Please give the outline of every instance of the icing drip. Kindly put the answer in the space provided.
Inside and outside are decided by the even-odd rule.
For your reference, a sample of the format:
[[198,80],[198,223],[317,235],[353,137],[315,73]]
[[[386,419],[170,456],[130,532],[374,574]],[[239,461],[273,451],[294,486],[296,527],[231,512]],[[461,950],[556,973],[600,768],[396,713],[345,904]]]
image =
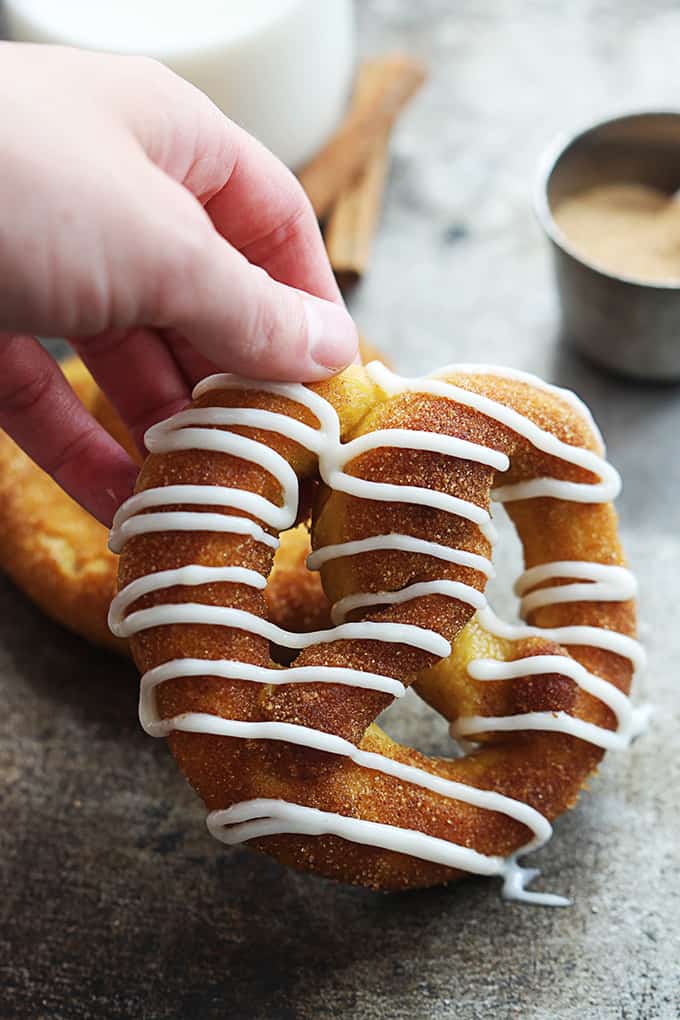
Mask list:
[[[115,516],[109,545],[117,553],[134,535],[181,530],[244,534],[275,549],[279,542],[265,527],[280,531],[292,526],[297,516],[298,479],[287,461],[266,444],[222,429],[247,426],[284,435],[318,456],[320,478],[331,488],[362,499],[414,503],[451,513],[477,524],[488,541],[495,538],[488,511],[465,500],[423,487],[375,482],[348,474],[343,467],[362,454],[382,447],[425,450],[505,470],[510,464],[504,453],[460,438],[407,429],[384,429],[341,443],[338,415],[326,400],[300,384],[274,383],[217,375],[204,380],[195,388],[194,398],[217,389],[257,390],[279,395],[307,408],[319,422],[315,428],[284,415],[256,408],[192,408],[150,428],[145,439],[152,453],[199,449],[227,453],[262,466],[280,484],[281,506],[246,490],[207,485],[173,485],[146,490],[130,498]],[[264,684],[339,683],[402,697],[405,687],[398,679],[369,672],[328,666],[271,668],[236,661],[188,659],[171,660],[144,673],[140,689],[140,721],[147,734],[160,737],[177,730],[251,739],[278,740],[346,757],[358,766],[387,774],[453,799],[505,814],[532,830],[532,840],[507,859],[485,855],[464,846],[409,829],[336,814],[281,800],[254,799],[209,814],[207,823],[212,835],[229,845],[276,833],[332,834],[356,843],[380,847],[478,874],[502,876],[504,896],[549,905],[564,905],[563,897],[527,891],[525,886],[538,872],[520,867],[517,857],[546,843],[553,831],[546,818],[530,806],[500,794],[449,780],[379,754],[364,751],[338,736],[295,724],[230,720],[205,713],[189,713],[161,720],[155,706],[155,688],[167,680],[196,676],[218,677]],[[261,574],[244,568],[189,565],[141,577],[124,588],[111,603],[110,627],[123,638],[152,627],[181,623],[216,625],[242,629],[283,646],[297,649],[344,639],[407,644],[442,658],[450,654],[450,643],[435,631],[412,625],[374,621],[342,622],[354,608],[398,603],[429,595],[442,595],[472,605],[483,628],[511,640],[538,634],[565,645],[583,645],[617,652],[641,669],[645,656],[637,642],[625,635],[585,625],[548,629],[502,623],[490,610],[483,595],[471,586],[445,579],[415,583],[395,592],[357,592],[332,606],[333,629],[303,634],[291,633],[247,611],[189,602],[165,604],[127,613],[141,596],[170,587],[239,582],[261,590],[267,582]],[[503,486],[492,493],[499,502],[545,496],[593,504],[615,498],[621,485],[617,472],[596,453],[566,444],[506,405],[437,378],[402,379],[374,361],[366,372],[387,394],[418,391],[458,402],[512,429],[540,451],[595,475],[594,483],[578,483],[549,477]],[[478,682],[560,673],[609,706],[617,719],[617,730],[608,730],[561,713],[531,713],[511,717],[458,719],[451,729],[457,737],[495,730],[538,729],[571,733],[602,747],[625,747],[642,728],[642,713],[633,711],[626,696],[567,656],[549,655],[504,662],[480,659],[469,664],[469,675]],[[516,585],[524,613],[559,602],[591,600],[620,601],[635,595],[634,580],[624,568],[592,563],[555,562],[526,570]],[[494,570],[488,558],[406,534],[392,533],[326,546],[308,556],[310,570],[336,559],[381,550],[405,551],[468,567],[490,577]],[[557,395],[578,412],[605,449],[591,415],[575,395],[520,372],[480,366],[450,366],[439,373],[489,374],[524,382]],[[176,505],[227,508],[246,512],[259,520],[202,511],[147,510]],[[554,578],[585,582],[530,589]]]
[[516,853],[507,858],[487,856],[445,840],[416,831],[350,817],[280,800],[253,799],[210,814],[207,820],[208,829],[215,838],[228,845],[234,845],[259,837],[280,834],[322,835],[331,834],[352,842],[411,855],[425,860],[477,874],[489,876],[496,875],[503,877],[503,894],[505,898],[547,906],[567,906],[570,901],[558,895],[528,891],[524,886],[539,874],[537,869],[520,867]]

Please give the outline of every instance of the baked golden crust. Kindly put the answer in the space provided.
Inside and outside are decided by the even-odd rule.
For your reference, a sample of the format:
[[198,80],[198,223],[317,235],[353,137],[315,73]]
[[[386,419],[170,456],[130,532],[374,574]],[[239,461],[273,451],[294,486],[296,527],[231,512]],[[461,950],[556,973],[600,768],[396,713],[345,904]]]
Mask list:
[[[360,748],[436,775],[523,801],[551,820],[572,805],[602,755],[601,747],[565,733],[531,731],[479,734],[480,748],[460,760],[431,759],[390,739],[373,721],[392,699],[385,693],[327,683],[264,685],[206,675],[167,680],[155,692],[161,719],[194,712],[240,721],[289,723],[340,736]],[[186,776],[211,811],[262,797],[417,831],[492,855],[506,856],[528,842],[531,832],[510,816],[453,799],[341,757],[278,740],[247,739],[174,730],[168,742]],[[371,640],[337,640],[302,650],[295,666],[338,666],[381,674],[411,684],[446,717],[558,711],[609,730],[615,723],[611,710],[564,675],[474,684],[465,670],[481,640],[470,603],[431,593],[397,605],[354,612],[350,618],[411,624],[438,632],[453,644],[452,658],[443,661],[417,648]],[[312,387],[336,408],[345,441],[380,429],[411,429],[459,437],[506,453],[512,465],[503,480],[509,484],[545,476],[591,485],[597,480],[589,471],[539,451],[518,433],[471,408],[431,394],[405,393],[392,398],[372,384],[362,369],[353,367],[329,382]],[[320,486],[311,528],[314,548],[396,531],[487,557],[491,547],[475,523],[426,506],[361,499]],[[287,864],[348,882],[384,889],[419,888],[460,877],[457,870],[396,852],[350,842],[333,835],[271,835],[250,842]],[[612,505],[539,498],[514,502],[507,507],[523,543],[527,567],[556,560],[623,564]],[[247,536],[206,532],[140,534],[128,541],[120,561],[119,587],[151,573],[191,564],[246,567],[268,576],[272,551]],[[418,485],[488,508],[494,471],[486,465],[422,450],[383,447],[357,456],[345,470],[366,480]],[[335,560],[320,569],[324,589],[331,603],[357,592],[397,591],[409,585],[444,578],[483,591],[486,577],[478,570],[409,552],[381,550]],[[272,667],[267,640],[250,632],[223,626],[176,623],[142,630],[130,639],[136,663],[145,671],[180,658],[228,659]],[[506,405],[569,445],[597,451],[599,441],[582,415],[556,394],[524,383],[481,373],[452,375],[446,381]],[[222,453],[184,449],[147,458],[137,491],[195,480],[252,491],[276,503],[281,498],[277,481],[259,465]],[[504,641],[486,634],[483,639],[501,661],[546,654],[570,657],[627,693],[632,669],[625,658],[602,649],[561,646],[544,638]],[[213,583],[165,588],[137,599],[128,610],[185,602],[234,607],[264,618],[268,610],[263,593],[242,584]],[[566,602],[537,609],[529,622],[543,626],[592,625],[632,636],[635,629],[634,606],[629,602]],[[211,391],[193,406],[262,408],[316,426],[313,414],[285,397],[257,391]],[[231,429],[267,444],[288,461],[301,481],[316,475],[315,457],[289,438],[247,426]]]

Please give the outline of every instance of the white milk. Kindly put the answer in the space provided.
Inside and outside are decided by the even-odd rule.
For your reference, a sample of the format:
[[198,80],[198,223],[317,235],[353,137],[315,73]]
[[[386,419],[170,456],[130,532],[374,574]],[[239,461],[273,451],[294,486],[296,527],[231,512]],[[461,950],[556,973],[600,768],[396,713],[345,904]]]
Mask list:
[[203,90],[231,117],[257,137],[291,167],[300,167],[317,151],[337,126],[346,104],[353,73],[354,47],[352,0],[117,0],[113,3],[82,0],[5,0],[5,14],[10,34],[15,40],[57,43],[107,51],[153,55]]

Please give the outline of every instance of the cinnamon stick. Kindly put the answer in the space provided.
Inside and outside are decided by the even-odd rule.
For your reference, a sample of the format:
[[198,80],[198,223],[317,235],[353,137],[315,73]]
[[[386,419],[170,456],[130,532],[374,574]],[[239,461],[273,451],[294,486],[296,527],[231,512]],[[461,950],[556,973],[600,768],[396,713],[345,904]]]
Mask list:
[[361,99],[357,96],[340,128],[327,144],[300,173],[300,179],[319,218],[325,217],[340,194],[351,183],[367,162],[378,139],[387,135],[399,112],[422,83],[425,76],[421,63],[410,56],[395,54],[373,62],[376,66],[370,75]]
[[[351,183],[340,193],[329,214],[324,233],[326,246],[331,264],[342,285],[352,285],[362,275],[366,268],[381,206],[388,163],[389,129],[383,128],[374,140],[365,165]],[[358,109],[370,102],[375,82],[383,74],[385,58],[366,62],[360,70],[354,102]]]

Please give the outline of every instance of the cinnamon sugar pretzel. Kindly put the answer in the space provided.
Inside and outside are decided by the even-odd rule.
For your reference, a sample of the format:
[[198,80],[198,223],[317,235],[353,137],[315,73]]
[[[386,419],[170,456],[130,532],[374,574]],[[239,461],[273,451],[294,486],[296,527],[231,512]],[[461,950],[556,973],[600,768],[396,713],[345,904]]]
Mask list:
[[[522,373],[481,366],[451,366],[428,378],[403,379],[376,362],[311,386],[213,376],[196,386],[192,407],[151,428],[137,493],[118,511],[110,546],[121,554],[118,591],[109,618],[114,634],[128,639],[141,671],[140,719],[148,734],[167,737],[181,768],[206,804],[211,834],[227,844],[246,842],[292,866],[379,889],[415,888],[447,881],[466,873],[502,876],[505,895],[550,904],[563,899],[524,888],[536,871],[520,866],[517,858],[549,840],[552,820],[572,804],[606,749],[627,747],[645,721],[627,700],[633,670],[643,662],[635,636],[634,581],[624,564],[612,502],[621,485],[590,414],[575,396]],[[311,568],[318,570],[332,609],[332,626],[300,635],[268,620],[264,595],[279,537],[296,519],[300,483],[320,479],[313,516]],[[373,720],[411,685],[449,720],[453,735],[470,743],[464,757],[435,760],[391,740]],[[494,535],[489,509],[491,499],[504,503],[522,541],[526,569],[517,586],[526,625],[503,624],[488,608],[484,594]],[[271,660],[272,644],[300,652],[288,667]]]

